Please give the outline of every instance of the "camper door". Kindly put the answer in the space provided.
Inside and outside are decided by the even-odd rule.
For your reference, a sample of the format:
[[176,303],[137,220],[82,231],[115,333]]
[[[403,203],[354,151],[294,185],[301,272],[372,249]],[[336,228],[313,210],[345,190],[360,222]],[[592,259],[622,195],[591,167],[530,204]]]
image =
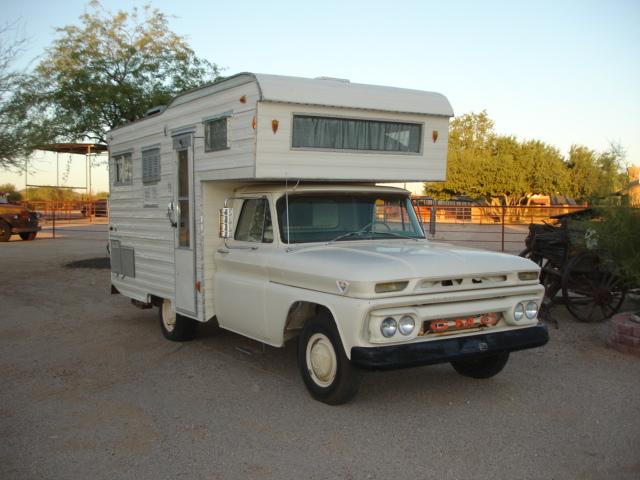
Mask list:
[[195,261],[195,247],[196,243],[194,226],[193,157],[193,138],[191,133],[173,137],[173,148],[175,157],[176,185],[173,203],[175,210],[175,244],[174,253],[175,275],[175,308],[177,312],[192,316],[196,316]]

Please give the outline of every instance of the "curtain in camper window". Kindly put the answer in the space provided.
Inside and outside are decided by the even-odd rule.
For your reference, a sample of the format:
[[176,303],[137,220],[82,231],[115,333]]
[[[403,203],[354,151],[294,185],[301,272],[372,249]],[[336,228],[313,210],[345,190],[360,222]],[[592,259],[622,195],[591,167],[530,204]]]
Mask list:
[[114,173],[113,178],[113,186],[130,185],[132,182],[132,157],[131,153],[125,153],[123,154],[113,156],[113,169]]
[[292,147],[297,148],[313,148],[324,149],[380,151],[419,153],[421,144],[422,128],[419,124],[327,117],[294,115],[293,124],[293,134]]

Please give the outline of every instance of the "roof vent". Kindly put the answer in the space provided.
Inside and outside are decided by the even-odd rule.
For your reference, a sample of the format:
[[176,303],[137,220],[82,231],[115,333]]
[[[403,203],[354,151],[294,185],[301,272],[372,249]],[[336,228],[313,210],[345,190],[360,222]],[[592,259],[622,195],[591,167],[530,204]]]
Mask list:
[[155,106],[151,108],[146,111],[144,116],[146,117],[154,115],[159,114],[166,110],[166,106],[165,105],[161,105],[159,106]]
[[316,80],[332,81],[336,82],[345,83],[350,83],[350,80],[348,79],[339,78],[322,76],[320,77],[315,77]]

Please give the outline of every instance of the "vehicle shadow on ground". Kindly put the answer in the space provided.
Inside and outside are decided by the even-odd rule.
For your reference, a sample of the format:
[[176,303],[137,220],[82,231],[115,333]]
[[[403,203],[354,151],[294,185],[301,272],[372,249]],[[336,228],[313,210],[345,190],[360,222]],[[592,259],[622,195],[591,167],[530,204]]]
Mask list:
[[[460,376],[449,364],[441,364],[397,370],[379,371],[365,371],[359,393],[354,401],[360,405],[380,406],[380,402],[390,401],[398,395],[410,397],[419,402],[450,402],[456,395],[467,398],[484,390],[488,396],[496,394],[491,390],[505,386],[510,389],[511,380],[500,380],[500,375],[494,379],[478,380]],[[297,385],[301,396],[308,397],[300,375],[297,359],[297,338],[289,340],[283,348],[272,347],[217,327],[211,323],[200,325],[197,338],[194,342],[197,346],[223,354],[250,367],[274,374],[287,379],[289,383]]]

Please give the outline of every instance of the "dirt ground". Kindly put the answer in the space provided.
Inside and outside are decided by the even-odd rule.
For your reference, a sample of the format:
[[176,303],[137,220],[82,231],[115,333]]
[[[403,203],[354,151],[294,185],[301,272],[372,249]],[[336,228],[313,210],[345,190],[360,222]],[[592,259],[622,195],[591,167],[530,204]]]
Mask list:
[[310,399],[297,372],[294,342],[283,349],[265,348],[228,332],[217,335],[205,325],[197,339],[185,344],[170,343],[161,337],[156,310],[137,310],[123,296],[109,294],[109,272],[103,269],[63,267],[67,262],[105,256],[106,233],[95,226],[91,232],[60,232],[62,238],[0,244],[0,479],[279,479],[283,478],[406,479],[640,479],[640,359],[609,349],[604,342],[607,326],[577,324],[558,306],[554,312],[560,328],[550,327],[551,342],[543,348],[513,354],[504,372],[491,380],[474,380],[458,376],[449,365],[367,374],[357,399],[342,407],[330,407]]

